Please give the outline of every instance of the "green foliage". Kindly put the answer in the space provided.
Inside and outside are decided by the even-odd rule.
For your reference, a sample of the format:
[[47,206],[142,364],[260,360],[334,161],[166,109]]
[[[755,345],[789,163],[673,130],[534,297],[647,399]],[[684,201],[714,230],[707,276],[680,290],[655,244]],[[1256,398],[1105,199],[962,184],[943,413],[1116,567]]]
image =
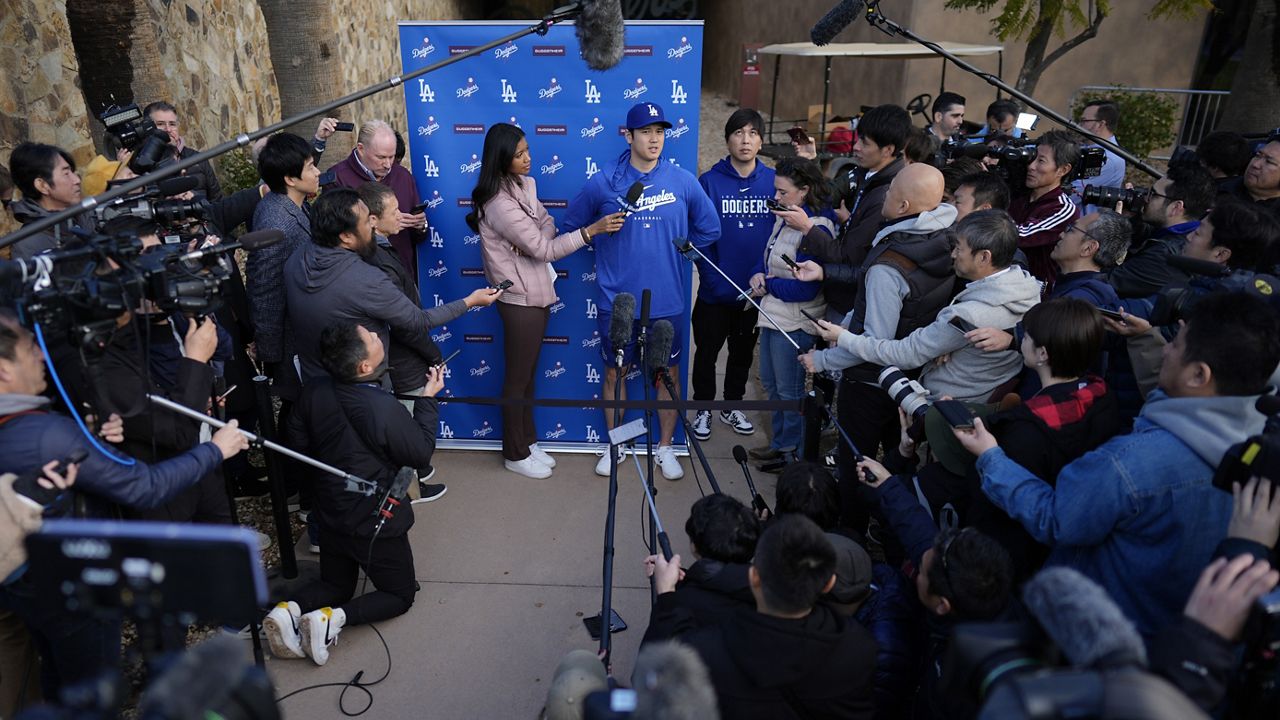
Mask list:
[[222,155],[218,162],[219,177],[224,195],[228,195],[245,188],[257,186],[259,180],[259,174],[256,166],[253,162],[249,151],[245,148],[238,148]]
[[[1055,34],[1064,35],[1068,26],[1085,28],[1090,22],[1089,3],[1079,0],[946,0],[945,7],[949,9],[968,10],[986,13],[998,7],[1000,12],[992,21],[993,34],[1002,40],[1028,38],[1042,21],[1042,17],[1052,23]],[[1155,0],[1147,16],[1151,19],[1173,18],[1178,19],[1191,19],[1201,12],[1213,8],[1212,0]],[[1097,9],[1105,17],[1111,13],[1111,3],[1107,0],[1095,0]]]
[[1078,118],[1087,103],[1096,100],[1111,100],[1118,105],[1120,116],[1119,127],[1114,129],[1123,146],[1137,156],[1145,159],[1155,150],[1168,146],[1175,141],[1175,131],[1180,105],[1177,99],[1167,94],[1126,92],[1118,86],[1111,90],[1081,92],[1075,99],[1071,109],[1073,118]]

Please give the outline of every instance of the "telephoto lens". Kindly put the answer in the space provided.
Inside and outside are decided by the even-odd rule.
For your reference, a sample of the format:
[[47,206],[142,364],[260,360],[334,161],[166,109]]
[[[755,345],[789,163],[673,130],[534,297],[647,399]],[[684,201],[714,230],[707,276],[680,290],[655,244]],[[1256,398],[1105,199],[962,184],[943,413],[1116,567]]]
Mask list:
[[886,366],[878,376],[878,383],[907,414],[916,419],[922,418],[931,404],[928,398],[928,392],[918,381],[908,378],[901,369],[894,366]]

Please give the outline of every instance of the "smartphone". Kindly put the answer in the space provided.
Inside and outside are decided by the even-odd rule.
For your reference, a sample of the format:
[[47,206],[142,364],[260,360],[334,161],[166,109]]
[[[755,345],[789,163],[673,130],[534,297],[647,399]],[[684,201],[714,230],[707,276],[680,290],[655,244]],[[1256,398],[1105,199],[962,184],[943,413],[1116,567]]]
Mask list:
[[[601,635],[601,618],[599,615],[583,618],[583,622],[590,635],[593,640],[598,640]],[[627,625],[615,610],[610,610],[610,630],[611,634],[623,631],[627,629]]]
[[938,400],[933,403],[933,407],[938,411],[951,427],[961,429],[973,429],[975,416],[972,411],[962,402],[954,400]]
[[[53,502],[63,491],[56,488],[45,488],[38,483],[38,479],[43,477],[43,464],[14,479],[13,488],[15,492],[33,501],[42,506],[46,506]],[[87,457],[88,453],[83,449],[77,449],[66,457],[60,460],[54,469],[63,472],[68,465],[82,463]]]
[[319,186],[324,187],[338,183],[337,182],[337,176],[336,171],[331,170],[321,174],[318,182]]
[[787,130],[787,133],[792,141],[801,145],[805,145],[813,143],[812,139],[802,127],[792,127]]
[[420,214],[424,212],[428,207],[428,202],[424,201],[414,206],[409,212],[409,214],[414,215]]
[[798,308],[804,317],[816,325],[817,325],[819,319],[815,317],[810,313],[802,308]]
[[794,271],[799,269],[798,265],[791,257],[784,253],[781,254],[781,258],[787,266],[791,268]]
[[354,131],[355,127],[354,123],[350,122],[337,122],[334,130],[341,132],[350,132]]
[[765,200],[766,207],[771,211],[780,212],[789,210],[789,207],[778,202],[773,197]]
[[961,331],[963,333],[967,333],[978,328],[976,326],[957,315],[952,317],[949,324]]
[[1097,310],[1103,317],[1119,322],[1124,322],[1124,316],[1119,312],[1098,307]]
[[437,367],[441,367],[446,365],[451,361],[461,352],[461,348],[459,348],[443,359],[438,363],[433,366]]
[[494,286],[490,286],[492,289],[497,290],[504,291],[512,287],[513,283],[511,280],[507,279]]

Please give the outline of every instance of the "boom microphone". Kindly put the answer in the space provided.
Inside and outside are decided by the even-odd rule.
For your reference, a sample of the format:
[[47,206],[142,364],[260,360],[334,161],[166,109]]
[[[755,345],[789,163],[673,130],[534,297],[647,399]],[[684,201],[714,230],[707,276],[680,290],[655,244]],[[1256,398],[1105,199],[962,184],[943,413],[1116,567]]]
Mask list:
[[619,63],[623,57],[625,46],[625,29],[623,16],[619,0],[584,0],[579,3],[581,9],[580,14],[575,21],[575,33],[579,42],[582,56],[587,65],[592,69],[601,71],[610,69]]
[[1076,570],[1065,567],[1053,567],[1041,571],[1024,585],[1023,598],[1027,608],[1073,666],[1099,669],[1135,665],[1146,667],[1147,657],[1144,642],[1133,625],[1103,588]]
[[645,363],[649,378],[653,378],[666,369],[669,361],[674,338],[674,329],[670,321],[663,319],[654,323],[649,342],[645,349]]
[[810,36],[813,43],[818,46],[824,46],[830,43],[837,35],[851,24],[857,16],[864,3],[860,0],[841,0],[841,2],[820,19],[811,30]]
[[247,233],[233,243],[221,243],[200,248],[184,254],[179,257],[180,261],[196,260],[208,256],[222,254],[239,249],[254,251],[274,244],[284,239],[284,232],[279,229],[264,229]]
[[609,341],[615,352],[615,365],[620,368],[623,364],[624,354],[624,348],[631,340],[632,330],[635,311],[635,298],[632,294],[624,292],[616,295],[613,302],[612,313],[609,332]]

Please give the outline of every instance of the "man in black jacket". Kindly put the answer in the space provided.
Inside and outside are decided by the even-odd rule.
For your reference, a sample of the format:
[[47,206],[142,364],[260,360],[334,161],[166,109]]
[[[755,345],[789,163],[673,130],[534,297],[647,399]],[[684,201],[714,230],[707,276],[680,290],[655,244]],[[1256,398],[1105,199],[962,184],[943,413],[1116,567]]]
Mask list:
[[829,540],[809,518],[787,514],[774,522],[759,540],[748,575],[757,610],[739,609],[719,624],[691,632],[692,614],[672,604],[680,567],[678,554],[669,564],[659,555],[654,557],[658,594],[650,625],[694,648],[708,666],[723,718],[747,719],[834,718],[872,718],[872,681],[876,652],[875,642],[861,626],[817,600],[835,585],[836,554]]
[[[345,480],[329,475],[316,476],[313,492],[320,537],[320,579],[293,592],[294,601],[280,603],[266,618],[263,625],[272,651],[278,658],[310,657],[320,666],[329,658],[329,649],[344,626],[376,622],[398,616],[409,610],[417,590],[412,553],[407,534],[413,522],[412,506],[402,505],[381,525],[379,509],[402,467],[419,468],[430,464],[432,448],[415,423],[409,422],[408,412],[379,385],[386,355],[380,338],[355,322],[345,321],[326,327],[319,336],[319,356],[328,376],[316,378],[307,383],[287,425],[287,436],[295,449],[377,484],[379,490],[370,496],[347,490]],[[425,378],[424,396],[433,396],[443,388],[443,369],[434,366]],[[373,584],[375,591],[353,599],[361,569]]]
[[1208,171],[1195,163],[1172,166],[1166,175],[1151,186],[1151,196],[1141,212],[1141,222],[1135,224],[1133,238],[1124,262],[1108,272],[1108,280],[1121,298],[1149,297],[1177,280],[1186,280],[1186,274],[1167,264],[1167,258],[1181,254],[1188,235],[1198,227],[1201,219],[1214,203],[1216,195],[1214,182]]

